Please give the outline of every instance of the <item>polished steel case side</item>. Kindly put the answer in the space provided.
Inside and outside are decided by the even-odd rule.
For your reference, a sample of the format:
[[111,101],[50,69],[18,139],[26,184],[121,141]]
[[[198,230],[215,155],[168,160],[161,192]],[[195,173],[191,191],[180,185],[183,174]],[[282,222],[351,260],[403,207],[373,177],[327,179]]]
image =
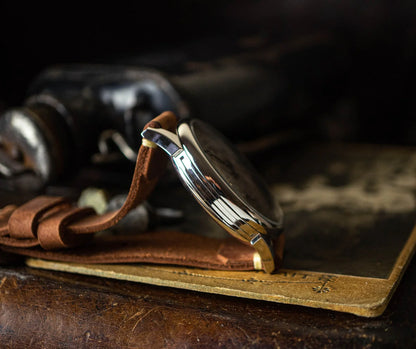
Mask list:
[[164,129],[159,128],[155,129],[150,127],[144,130],[143,130],[141,134],[143,138],[148,140],[154,143],[168,153],[171,157],[182,150],[181,143],[177,135],[169,131]]
[[275,268],[273,246],[270,238],[265,235],[265,229],[260,222],[254,221],[250,214],[225,197],[221,189],[210,176],[204,175],[195,164],[192,156],[184,145],[183,150],[171,158],[184,184],[205,210],[215,221],[233,236],[246,243],[250,243],[254,247],[261,257],[265,271],[271,273]]
[[204,169],[204,173],[209,173],[211,177],[215,178],[217,184],[225,195],[224,196],[231,200],[238,207],[243,208],[252,219],[254,221],[260,224],[264,229],[263,234],[267,234],[272,233],[275,237],[281,233],[283,226],[283,213],[279,205],[276,201],[273,201],[275,217],[268,217],[251,205],[246,202],[236,194],[227,182],[215,168],[211,164],[209,160],[205,155],[193,133],[191,126],[192,120],[187,120],[180,123],[178,127],[178,134],[180,141],[184,148],[188,149],[188,152],[192,154],[192,157],[197,166]]

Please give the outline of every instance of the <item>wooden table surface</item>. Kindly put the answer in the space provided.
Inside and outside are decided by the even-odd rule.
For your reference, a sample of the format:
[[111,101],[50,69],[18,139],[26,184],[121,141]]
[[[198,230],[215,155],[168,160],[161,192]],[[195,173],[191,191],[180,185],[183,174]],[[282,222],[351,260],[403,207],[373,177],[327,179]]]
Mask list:
[[386,311],[381,317],[369,319],[343,313],[207,294],[122,281],[33,269],[23,266],[3,266],[0,270],[0,347],[11,348],[79,348],[88,347],[93,348],[110,347],[114,348],[197,347],[279,347],[283,348],[304,347],[416,347],[416,299],[416,264],[413,260]]

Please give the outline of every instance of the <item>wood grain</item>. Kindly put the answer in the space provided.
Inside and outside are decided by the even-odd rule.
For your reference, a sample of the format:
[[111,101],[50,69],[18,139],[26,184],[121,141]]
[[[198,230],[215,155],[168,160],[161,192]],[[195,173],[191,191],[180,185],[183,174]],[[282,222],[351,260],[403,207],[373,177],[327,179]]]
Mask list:
[[190,347],[278,347],[283,348],[323,346],[333,348],[357,346],[355,347],[412,347],[416,345],[414,315],[416,311],[416,265],[413,261],[385,313],[377,319],[368,319],[346,314],[323,310],[201,293],[129,282],[40,270],[23,267],[0,268],[0,347],[11,348],[83,348]]

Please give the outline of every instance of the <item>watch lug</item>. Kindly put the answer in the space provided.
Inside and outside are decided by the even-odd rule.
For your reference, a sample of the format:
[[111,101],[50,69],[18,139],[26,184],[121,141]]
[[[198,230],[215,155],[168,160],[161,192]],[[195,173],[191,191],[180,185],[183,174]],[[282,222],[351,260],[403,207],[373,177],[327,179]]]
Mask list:
[[256,249],[261,258],[262,263],[263,265],[263,269],[268,273],[272,273],[275,269],[276,267],[274,259],[273,246],[271,242],[272,241],[266,241],[266,239],[260,234],[259,234],[253,238],[250,242],[252,246]]
[[167,130],[160,128],[154,128],[148,127],[147,129],[143,130],[141,134],[143,138],[153,142],[156,144],[171,156],[172,156],[182,149],[181,143],[177,135]]

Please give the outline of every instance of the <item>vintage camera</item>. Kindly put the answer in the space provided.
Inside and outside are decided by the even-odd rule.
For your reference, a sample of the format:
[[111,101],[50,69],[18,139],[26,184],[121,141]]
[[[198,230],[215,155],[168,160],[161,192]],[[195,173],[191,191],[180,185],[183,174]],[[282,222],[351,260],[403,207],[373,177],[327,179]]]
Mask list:
[[120,59],[109,64],[55,66],[45,70],[35,79],[28,90],[28,97],[22,107],[6,110],[0,117],[0,175],[16,187],[38,187],[55,180],[90,161],[100,162],[109,161],[119,154],[134,162],[140,142],[140,130],[153,117],[166,110],[174,111],[181,119],[190,116],[205,120],[233,139],[245,139],[269,132],[284,124],[286,120],[304,118],[317,107],[327,106],[330,100],[325,89],[334,90],[330,80],[339,79],[339,56],[332,43],[326,36],[316,35],[296,39],[283,43],[254,39],[229,42],[201,42],[173,50],[156,52],[138,57]]

